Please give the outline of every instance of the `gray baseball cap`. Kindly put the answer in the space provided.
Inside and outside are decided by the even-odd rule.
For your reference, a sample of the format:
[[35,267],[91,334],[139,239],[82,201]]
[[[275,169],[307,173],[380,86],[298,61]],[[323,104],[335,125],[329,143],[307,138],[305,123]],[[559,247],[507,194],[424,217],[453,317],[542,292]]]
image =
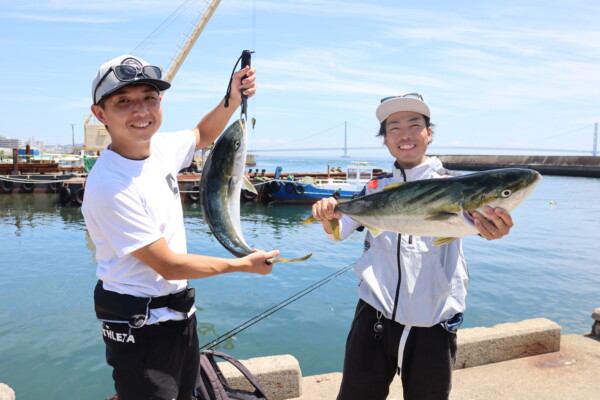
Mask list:
[[172,85],[162,79],[162,72],[161,68],[151,65],[140,58],[132,55],[122,55],[102,64],[92,84],[92,92],[93,104],[97,104],[101,99],[123,87],[132,84],[148,84],[156,87],[159,92],[166,90]]

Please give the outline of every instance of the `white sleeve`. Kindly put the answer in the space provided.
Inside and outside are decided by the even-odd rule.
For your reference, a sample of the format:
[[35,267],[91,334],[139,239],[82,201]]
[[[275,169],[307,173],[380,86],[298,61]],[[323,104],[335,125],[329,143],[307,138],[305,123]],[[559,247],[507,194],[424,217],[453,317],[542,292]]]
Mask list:
[[192,130],[181,130],[183,131],[171,132],[158,132],[153,138],[152,145],[157,146],[160,150],[160,154],[169,155],[164,158],[169,161],[170,167],[176,173],[182,169],[187,167],[191,164],[195,150],[196,140],[196,136]]

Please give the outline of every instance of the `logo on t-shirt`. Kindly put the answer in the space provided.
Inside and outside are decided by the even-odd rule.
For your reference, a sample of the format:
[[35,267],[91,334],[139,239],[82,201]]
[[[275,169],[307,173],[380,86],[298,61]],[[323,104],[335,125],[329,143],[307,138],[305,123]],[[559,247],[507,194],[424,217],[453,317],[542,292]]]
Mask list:
[[176,179],[173,177],[171,173],[170,173],[165,177],[167,182],[167,183],[175,196],[176,195],[179,193],[178,186]]

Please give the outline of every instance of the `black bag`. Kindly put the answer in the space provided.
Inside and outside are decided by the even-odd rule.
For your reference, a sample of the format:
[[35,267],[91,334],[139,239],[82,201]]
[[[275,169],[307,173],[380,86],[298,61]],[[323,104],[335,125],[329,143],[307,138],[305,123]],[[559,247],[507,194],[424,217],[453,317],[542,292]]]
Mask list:
[[[200,352],[200,363],[196,385],[196,389],[194,395],[200,400],[268,400],[264,390],[258,381],[244,365],[237,359],[227,354],[221,352],[210,350],[205,350]],[[238,390],[231,388],[228,383],[217,364],[214,357],[218,357],[234,365],[245,377],[255,389],[253,392]]]

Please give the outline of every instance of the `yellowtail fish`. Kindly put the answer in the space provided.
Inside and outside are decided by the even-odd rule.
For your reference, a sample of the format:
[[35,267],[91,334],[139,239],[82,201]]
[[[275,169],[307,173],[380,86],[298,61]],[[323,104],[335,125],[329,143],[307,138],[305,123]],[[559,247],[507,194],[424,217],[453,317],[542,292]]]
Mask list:
[[[478,234],[471,213],[476,211],[482,214],[485,206],[502,208],[510,212],[520,205],[533,191],[541,179],[541,175],[532,169],[507,168],[486,171],[453,177],[421,180],[388,185],[381,191],[338,204],[335,210],[362,224],[376,236],[383,231],[389,231],[420,236],[438,237],[433,245],[441,245],[462,237]],[[337,220],[332,220],[333,236],[339,241],[339,225]],[[318,221],[314,217],[310,217],[301,223],[302,225]]]
[[[210,229],[220,243],[236,257],[243,257],[253,252],[252,248],[246,243],[242,233],[240,218],[240,197],[242,187],[256,194],[256,190],[250,181],[244,175],[246,156],[246,127],[245,120],[239,119],[233,123],[220,135],[203,166],[200,184],[200,190],[203,216]],[[309,254],[303,258],[289,259],[282,257],[278,257],[268,260],[269,263],[302,261],[308,258],[313,254]]]

